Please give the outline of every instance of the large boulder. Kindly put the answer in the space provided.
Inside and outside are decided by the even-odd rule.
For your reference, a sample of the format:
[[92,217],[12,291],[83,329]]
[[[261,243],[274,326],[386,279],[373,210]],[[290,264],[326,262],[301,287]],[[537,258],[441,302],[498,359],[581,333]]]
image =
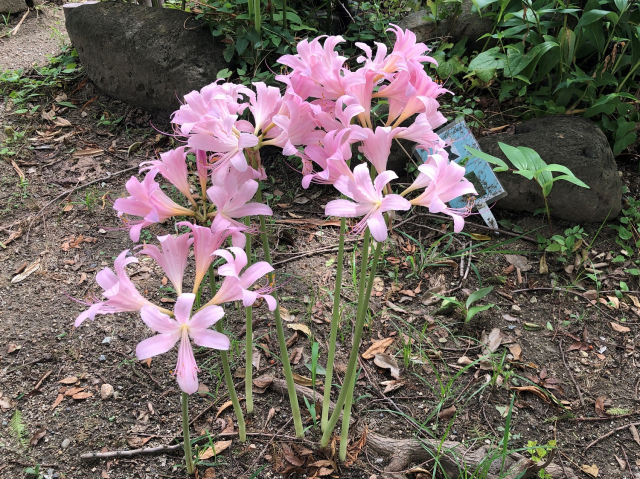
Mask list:
[[[598,127],[590,121],[582,118],[564,115],[533,119],[516,126],[514,134],[501,134],[489,136],[479,139],[482,151],[507,160],[497,142],[501,142],[515,147],[524,146],[535,150],[548,165],[554,163],[568,167],[576,176],[591,188],[586,189],[562,180],[555,182],[549,197],[549,205],[552,210],[551,216],[576,223],[601,222],[608,218],[615,218],[621,212],[622,185],[612,151],[606,137]],[[506,198],[497,202],[497,208],[509,210],[533,212],[537,209],[545,206],[541,190],[535,180],[528,180],[511,172],[500,172],[497,176],[508,193]]]
[[[482,36],[492,31],[493,23],[491,17],[480,17],[473,7],[473,2],[469,0],[463,0],[461,5],[455,2],[446,4],[441,8],[449,9],[450,15],[446,18],[437,22],[422,20],[432,13],[426,9],[408,15],[399,22],[400,28],[412,30],[416,35],[418,42],[429,43],[437,38],[448,37],[448,41],[456,43],[464,37],[468,37],[467,47],[468,51],[481,51],[487,39],[479,40]],[[461,8],[456,14],[455,8]]]
[[20,13],[26,11],[30,7],[42,4],[41,0],[35,0],[37,1],[29,0],[31,1],[23,0],[0,0],[0,14],[11,14]]
[[207,28],[197,28],[204,26],[203,22],[194,20],[189,13],[173,9],[151,8],[128,3],[102,2],[75,8],[67,15],[66,26],[70,38],[91,81],[101,90],[113,97],[142,108],[168,119],[168,115],[179,108],[182,97],[188,92],[199,89],[216,80],[217,71],[228,67],[223,58],[224,46],[214,40]]

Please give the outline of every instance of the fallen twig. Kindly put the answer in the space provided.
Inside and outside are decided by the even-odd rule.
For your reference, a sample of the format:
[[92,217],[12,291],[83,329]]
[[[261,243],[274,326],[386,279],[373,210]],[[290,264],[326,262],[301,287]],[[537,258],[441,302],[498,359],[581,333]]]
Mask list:
[[630,423],[612,430],[609,432],[598,438],[586,446],[585,450],[589,449],[590,448],[597,443],[612,435],[616,432],[630,427],[631,426],[640,426],[640,422],[635,422],[637,423]]
[[569,374],[572,381],[577,391],[581,405],[584,407],[584,402],[582,394],[580,389],[571,371],[566,362],[566,361],[563,348],[563,342],[561,339],[559,343],[559,348],[561,353],[563,362],[566,369]]
[[174,451],[182,448],[182,444],[176,444],[176,445],[153,447],[155,448],[143,448],[131,450],[87,453],[80,456],[81,461],[85,461],[85,462],[116,457],[129,457],[137,455],[146,455],[161,454],[167,452]]
[[29,7],[27,10],[20,21],[16,26],[11,32],[11,36],[16,35],[22,24],[26,18],[30,11]]

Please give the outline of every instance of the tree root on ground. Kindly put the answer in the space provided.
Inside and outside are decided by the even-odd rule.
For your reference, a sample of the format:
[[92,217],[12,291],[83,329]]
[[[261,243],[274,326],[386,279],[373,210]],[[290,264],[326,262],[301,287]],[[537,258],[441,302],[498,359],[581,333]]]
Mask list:
[[[424,468],[432,468],[437,457],[439,476],[454,479],[469,476],[469,472],[475,471],[474,474],[489,479],[521,479],[534,478],[542,468],[554,479],[579,479],[574,471],[569,468],[553,463],[554,456],[553,452],[544,463],[536,463],[518,453],[512,452],[503,457],[498,448],[484,445],[476,450],[456,441],[446,441],[442,442],[427,438],[397,439],[381,436],[370,430],[366,431],[366,445],[378,455],[391,458],[380,479],[401,479],[406,477],[403,472],[413,464],[429,463]],[[307,387],[296,385],[296,392],[299,397],[322,404],[323,396]],[[274,378],[269,387],[280,392],[287,393],[286,381]],[[364,425],[356,425],[356,435],[362,435],[365,429]],[[335,403],[330,403],[331,410],[335,407]]]

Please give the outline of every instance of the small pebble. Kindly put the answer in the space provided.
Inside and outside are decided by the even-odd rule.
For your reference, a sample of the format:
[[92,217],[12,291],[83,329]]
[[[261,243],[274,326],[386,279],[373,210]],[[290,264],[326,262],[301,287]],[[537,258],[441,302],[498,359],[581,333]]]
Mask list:
[[583,358],[587,358],[588,356],[587,352],[583,351],[579,351],[581,357],[582,356]]
[[534,304],[537,303],[537,298],[534,296],[533,295],[530,299],[530,303]]
[[66,438],[67,439],[64,439],[61,445],[62,449],[64,449],[68,448],[71,442],[70,439]]
[[112,338],[110,337],[106,337],[102,340],[102,344],[110,344]]
[[517,305],[512,305],[511,309],[514,313],[518,313],[521,312],[521,308]]
[[97,231],[101,234],[106,234],[106,230],[102,228],[101,228]]
[[103,362],[107,360],[106,359],[105,355],[101,355],[100,354],[99,361]]
[[100,389],[102,399],[107,399],[113,396],[114,394],[114,389],[112,385],[106,383],[101,386],[101,391]]

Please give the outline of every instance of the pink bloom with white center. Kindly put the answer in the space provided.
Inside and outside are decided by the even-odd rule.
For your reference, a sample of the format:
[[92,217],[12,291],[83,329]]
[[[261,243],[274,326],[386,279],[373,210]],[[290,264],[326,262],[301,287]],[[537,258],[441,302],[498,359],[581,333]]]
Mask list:
[[[338,131],[330,131],[325,135],[321,145],[313,144],[306,147],[304,154],[297,155],[302,159],[303,165],[303,175],[302,185],[304,189],[308,188],[311,182],[326,184],[332,184],[342,176],[347,176],[352,177],[352,173],[346,161],[350,159],[352,155],[350,138],[352,131],[346,128]],[[319,172],[314,172],[312,162],[320,166],[323,170]]]
[[[314,116],[314,105],[303,101],[297,95],[289,95],[283,102],[283,107],[280,113],[273,116],[273,121],[280,129],[281,133],[275,138],[263,142],[263,145],[273,145],[283,147],[283,155],[295,155],[298,151],[296,146],[301,145],[306,145],[314,143],[322,138],[323,132],[316,130],[317,123]],[[319,112],[320,108],[316,107]]]
[[250,109],[253,115],[255,128],[253,133],[256,135],[264,128],[269,126],[272,122],[272,118],[279,110],[282,103],[282,97],[279,88],[268,86],[262,82],[255,82],[253,84],[257,92],[249,94]]
[[[213,261],[212,253],[221,247],[225,240],[230,234],[238,232],[238,229],[226,229],[213,231],[209,228],[200,226],[186,222],[179,222],[176,226],[184,226],[190,229],[193,240],[195,267],[195,275],[193,291],[198,291],[199,287],[207,272],[209,267]],[[243,239],[245,234],[242,234]]]
[[219,275],[238,279],[238,283],[242,290],[242,296],[244,307],[252,306],[258,298],[264,298],[268,305],[270,311],[275,310],[277,304],[275,298],[268,294],[262,294],[271,288],[265,288],[257,290],[251,290],[249,289],[259,278],[268,274],[274,269],[270,264],[264,261],[253,264],[242,273],[248,262],[247,257],[243,249],[235,247],[229,247],[231,248],[218,250],[213,253],[225,259],[228,262],[217,269]]
[[253,215],[272,215],[272,211],[270,207],[261,203],[247,203],[254,197],[259,185],[255,180],[248,180],[241,183],[238,181],[238,177],[233,171],[226,175],[223,186],[215,185],[207,189],[207,195],[211,201],[216,207],[215,217],[212,224],[212,229],[215,230],[232,225],[235,227],[243,228],[246,227],[235,219]]
[[125,258],[129,250],[123,250],[116,259],[114,264],[115,272],[108,268],[101,270],[96,276],[96,281],[103,289],[102,296],[108,299],[90,304],[90,308],[79,315],[75,321],[75,327],[80,326],[84,320],[89,319],[94,320],[96,314],[111,314],[121,312],[137,311],[146,306],[155,307],[149,301],[142,297],[126,273],[126,265],[139,262],[135,257]]
[[362,146],[359,149],[371,163],[379,174],[386,170],[387,162],[390,154],[392,142],[395,135],[398,132],[390,127],[382,127],[378,126],[374,132],[370,128],[362,129],[367,133],[367,138],[362,142]]
[[181,147],[161,154],[160,159],[141,163],[141,171],[148,170],[156,170],[168,181],[172,184],[188,198],[193,204],[194,200],[190,191],[190,187],[188,179],[188,170],[186,160],[186,147]]
[[346,196],[352,198],[354,202],[343,199],[334,200],[328,203],[325,208],[325,214],[330,216],[349,217],[365,216],[356,226],[355,231],[359,232],[367,226],[376,241],[381,242],[387,239],[387,226],[382,213],[393,210],[409,210],[412,206],[407,200],[396,194],[383,195],[383,189],[390,181],[398,177],[393,171],[385,171],[378,175],[372,183],[369,170],[366,164],[361,164],[355,167],[352,178],[344,176],[334,183],[334,187]]
[[142,319],[147,326],[160,334],[145,339],[136,346],[136,356],[140,361],[166,352],[173,348],[176,342],[180,341],[177,363],[175,373],[178,384],[185,393],[192,394],[198,391],[199,384],[197,375],[198,369],[190,342],[190,338],[198,346],[221,350],[228,350],[231,342],[225,335],[209,329],[213,325],[224,316],[224,310],[218,306],[207,306],[191,316],[191,311],[196,295],[191,293],[185,293],[178,297],[175,305],[174,312],[175,319],[153,307],[146,306],[141,309],[140,313]]
[[116,199],[113,206],[120,218],[123,214],[143,217],[142,221],[134,222],[126,221],[126,226],[130,228],[130,239],[135,242],[139,240],[141,229],[154,223],[163,221],[173,216],[184,215],[193,216],[194,212],[177,204],[162,192],[159,185],[154,179],[158,171],[152,169],[141,182],[133,176],[126,182],[126,188],[131,196]]
[[432,155],[426,163],[418,167],[420,174],[409,190],[413,190],[427,183],[426,188],[422,194],[412,200],[410,204],[428,207],[432,213],[443,213],[452,217],[454,224],[454,232],[460,232],[464,226],[464,218],[468,213],[468,208],[460,209],[449,208],[445,203],[465,194],[478,195],[471,182],[464,178],[465,168],[453,162],[448,161],[447,157],[443,155]]
[[147,244],[143,246],[139,253],[153,258],[163,270],[174,287],[177,295],[182,294],[182,285],[184,273],[187,265],[190,247],[194,240],[186,234],[177,236],[167,235],[158,237],[162,250],[158,246]]
[[203,150],[221,154],[221,158],[214,168],[230,162],[238,171],[245,171],[248,166],[243,150],[258,145],[259,140],[253,133],[254,127],[246,121],[238,121],[238,115],[228,115],[220,119],[203,120],[197,127],[197,131],[189,137],[188,144],[191,148]]
[[423,54],[431,50],[423,43],[418,43],[416,35],[411,30],[404,30],[396,25],[390,24],[390,28],[386,31],[394,31],[396,35],[396,41],[393,49],[387,60],[387,62],[383,69],[388,72],[400,70],[414,71],[419,70],[425,71],[422,63],[427,62],[437,65],[436,60]]

